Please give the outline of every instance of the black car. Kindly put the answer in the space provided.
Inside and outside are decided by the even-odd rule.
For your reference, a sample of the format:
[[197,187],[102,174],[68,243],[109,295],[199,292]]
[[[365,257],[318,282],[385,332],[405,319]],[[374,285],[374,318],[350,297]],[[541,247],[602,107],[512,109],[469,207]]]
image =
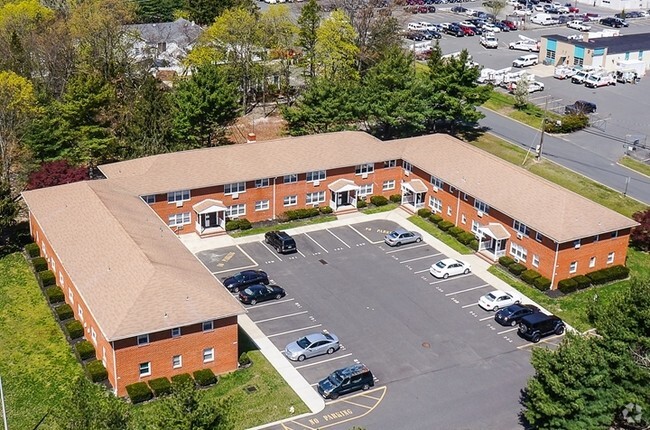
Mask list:
[[279,253],[297,252],[296,242],[290,235],[283,231],[271,231],[266,233],[265,234],[265,242],[271,246]]
[[514,304],[498,311],[495,315],[495,321],[501,325],[506,326],[516,326],[523,317],[534,313],[539,312],[539,308],[533,305],[521,304]]
[[594,103],[582,100],[579,100],[573,103],[575,104],[565,106],[565,114],[588,114],[593,113],[597,110],[597,106]]
[[503,32],[510,32],[510,27],[507,25],[501,22],[496,22],[493,24]]
[[452,35],[456,37],[464,37],[465,34],[463,30],[459,27],[455,25],[451,25],[443,30],[447,34]]
[[428,40],[435,39],[441,39],[442,36],[441,33],[435,30],[425,30],[423,33]]
[[259,284],[269,285],[269,281],[267,273],[260,270],[244,270],[222,280],[222,282],[229,291],[236,293],[248,285]]
[[425,40],[425,38],[424,34],[421,33],[416,31],[409,31],[411,32],[407,32],[405,36],[406,38],[407,39],[415,41],[420,41]]
[[559,335],[563,334],[565,330],[565,325],[559,317],[538,312],[525,316],[520,320],[518,333],[522,337],[535,343],[539,342],[542,337],[554,334]]
[[271,285],[255,284],[257,285],[252,285],[239,292],[239,300],[243,303],[253,305],[259,302],[275,299],[280,299],[286,295],[285,290],[279,286],[275,285]]
[[317,384],[318,391],[324,398],[333,400],[338,398],[340,394],[345,394],[360,389],[365,391],[374,386],[374,377],[371,371],[363,364],[359,363],[342,369],[336,370]]
[[460,6],[455,6],[451,8],[451,12],[458,13],[463,13],[467,12],[467,8]]
[[628,27],[628,23],[625,21],[618,18],[612,17],[607,17],[600,20],[600,24],[616,28],[627,27]]

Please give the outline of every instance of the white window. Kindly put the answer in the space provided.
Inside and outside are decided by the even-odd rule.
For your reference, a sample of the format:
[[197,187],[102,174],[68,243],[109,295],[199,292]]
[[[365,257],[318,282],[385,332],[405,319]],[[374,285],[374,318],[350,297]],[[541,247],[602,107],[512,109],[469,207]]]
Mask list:
[[74,304],[74,295],[72,289],[69,289],[68,293],[68,297],[71,304]]
[[463,192],[462,197],[464,201],[468,201],[468,196],[467,194]]
[[79,320],[82,321],[84,320],[83,311],[83,310],[79,303],[78,306],[77,311]]
[[237,193],[242,193],[246,191],[246,183],[244,182],[236,182],[238,183],[225,184],[224,187],[224,194],[227,195],[231,195]]
[[296,183],[298,180],[298,176],[299,175],[295,174],[284,175],[283,182],[284,184],[291,183]]
[[138,346],[147,345],[149,344],[149,334],[145,334],[141,335],[138,335],[137,338],[137,344]]
[[462,224],[466,224],[467,219],[466,218],[465,214],[462,214],[461,219]]
[[476,234],[480,233],[479,232],[480,224],[477,222],[473,220],[472,219],[472,224],[471,231]]
[[611,233],[611,238],[617,238],[619,234],[619,232],[617,231],[615,231]]
[[241,216],[246,215],[246,204],[237,204],[229,206],[228,207],[226,211],[226,216],[231,218],[235,218]]
[[212,361],[214,361],[214,348],[205,348],[203,351],[203,361],[204,363],[208,363]]
[[171,336],[173,337],[177,337],[181,336],[181,329],[180,327],[176,327],[171,329]]
[[306,204],[314,204],[318,203],[325,202],[325,191],[322,191],[318,192],[306,193]]
[[594,241],[594,242],[598,242],[600,239],[600,235],[596,235]]
[[614,262],[615,256],[615,252],[610,252],[608,255],[607,260],[607,264],[610,264]]
[[374,164],[372,163],[366,163],[368,164],[363,164],[355,166],[355,174],[359,175],[364,174],[373,173],[374,171]]
[[535,239],[536,241],[541,242],[542,242],[542,237],[544,237],[540,234],[542,233],[536,232]]
[[528,235],[529,233],[529,228],[524,224],[519,221],[515,220],[514,219],[513,225],[513,229],[524,235]]
[[386,160],[388,161],[384,161],[383,166],[384,164],[384,168],[389,168],[396,167],[397,163],[397,160]]
[[477,199],[475,199],[474,202],[474,206],[477,210],[482,212],[484,213],[488,213],[489,211],[489,206],[485,203]]
[[449,188],[449,192],[452,194],[454,194],[456,189],[454,189],[456,188],[450,185]]
[[270,208],[270,204],[269,200],[262,200],[260,201],[256,201],[255,206],[255,211],[260,211],[267,210]]
[[320,170],[322,171],[315,171],[307,172],[306,175],[306,181],[309,182],[321,181],[326,179],[326,171]]
[[290,196],[285,196],[283,200],[284,205],[285,207],[289,206],[293,206],[297,205],[297,195],[292,195]]
[[452,216],[452,208],[453,207],[449,206],[447,208],[447,216]]
[[176,191],[167,193],[167,199],[168,203],[172,203],[181,201],[185,201],[190,200],[190,190],[183,190],[179,191]]
[[384,181],[382,186],[382,190],[386,191],[387,190],[391,190],[395,189],[395,180],[386,180],[388,181]]
[[97,336],[94,327],[91,327],[91,337],[94,344],[97,345]]
[[102,348],[102,363],[106,368],[106,350],[104,346]]
[[51,266],[51,271],[54,273],[56,273],[56,263],[53,257],[52,256],[50,260]]
[[574,261],[570,263],[569,273],[575,273],[577,272],[578,264],[576,261]]
[[573,243],[574,247],[575,248],[580,248],[581,244],[581,240],[579,239],[576,240],[575,239]]
[[515,243],[511,242],[510,250],[510,254],[523,261],[526,261],[527,255],[527,249]]
[[412,171],[412,167],[411,163],[407,162],[408,161],[403,161],[402,164],[403,169],[408,172],[410,172]]
[[59,271],[59,283],[62,288],[64,285],[64,278],[61,271],[60,273]]
[[255,187],[258,188],[268,187],[269,185],[269,178],[262,178],[264,179],[259,179],[255,181]]
[[372,195],[373,191],[373,184],[364,184],[366,185],[361,185],[359,190],[358,192],[358,196],[362,197],[370,195]]
[[442,212],[442,200],[438,199],[431,196],[429,198],[429,206],[434,212],[438,213]]
[[139,373],[140,377],[145,377],[151,375],[151,363],[149,362],[139,363]]
[[539,265],[539,255],[534,254],[532,260],[532,264],[534,267],[538,267]]
[[596,257],[594,256],[595,257],[591,257],[590,260],[589,264],[589,268],[591,268],[595,267],[596,263]]
[[182,355],[174,355],[172,358],[172,366],[174,369],[181,368],[182,366]]
[[168,217],[168,225],[171,227],[190,224],[191,216],[190,212],[184,212],[186,213],[181,213],[170,215]]
[[151,204],[155,203],[156,199],[156,195],[146,195],[141,197],[144,202],[148,204]]
[[440,179],[434,176],[431,176],[430,181],[430,182],[435,188],[442,189],[444,184],[444,182]]
[[202,323],[202,327],[203,331],[209,331],[213,330],[214,326],[213,321],[206,321]]

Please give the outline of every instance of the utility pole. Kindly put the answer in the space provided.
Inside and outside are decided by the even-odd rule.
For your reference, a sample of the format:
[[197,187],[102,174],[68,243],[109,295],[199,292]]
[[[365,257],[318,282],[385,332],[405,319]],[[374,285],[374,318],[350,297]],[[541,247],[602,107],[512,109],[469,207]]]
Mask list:
[[542,119],[541,128],[541,133],[540,142],[537,148],[536,155],[536,161],[540,161],[541,159],[542,154],[543,144],[545,133],[545,125],[547,117],[548,97],[548,95],[546,98],[544,110],[544,115]]

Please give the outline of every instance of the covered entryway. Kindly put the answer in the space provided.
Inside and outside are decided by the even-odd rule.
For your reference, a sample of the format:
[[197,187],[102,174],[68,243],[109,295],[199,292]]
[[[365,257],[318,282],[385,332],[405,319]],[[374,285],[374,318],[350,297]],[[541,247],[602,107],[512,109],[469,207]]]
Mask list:
[[360,187],[353,182],[355,181],[344,179],[339,179],[328,185],[330,192],[330,206],[335,212],[337,211],[353,209],[357,209],[356,205],[358,192]]
[[479,227],[477,236],[479,240],[479,252],[480,252],[495,261],[499,258],[506,255],[506,242],[511,236],[509,232],[500,223],[491,223],[487,225]]
[[193,210],[197,213],[197,221],[195,227],[196,232],[201,236],[203,236],[220,233],[225,231],[225,215],[227,208],[221,201],[210,199],[206,199],[193,206]]
[[419,179],[415,179],[410,181],[402,182],[401,186],[402,196],[401,204],[405,206],[413,212],[425,207],[425,197],[428,189],[425,183]]

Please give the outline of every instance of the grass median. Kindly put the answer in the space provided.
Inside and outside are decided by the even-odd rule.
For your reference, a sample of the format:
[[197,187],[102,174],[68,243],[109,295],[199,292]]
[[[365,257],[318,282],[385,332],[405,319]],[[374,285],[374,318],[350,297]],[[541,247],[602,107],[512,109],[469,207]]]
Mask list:
[[636,171],[646,176],[650,177],[650,165],[636,160],[630,157],[626,156],[619,160],[619,164],[620,164],[628,168]]
[[454,237],[444,232],[431,222],[417,215],[412,215],[408,220],[445,244],[460,253],[466,255],[474,253],[474,251],[461,243]]
[[257,227],[246,230],[239,231],[229,234],[234,238],[247,236],[266,233],[266,232],[274,230],[285,230],[298,227],[323,223],[333,221],[337,219],[337,217],[333,215],[327,215],[325,216],[321,216],[288,222],[268,225],[269,226]]
[[513,96],[496,91],[492,91],[490,98],[482,106],[486,108],[528,125],[537,129],[541,129],[542,121],[545,116],[547,120],[560,120],[562,116],[545,110],[528,102],[524,108],[519,109],[515,107],[515,99]]

